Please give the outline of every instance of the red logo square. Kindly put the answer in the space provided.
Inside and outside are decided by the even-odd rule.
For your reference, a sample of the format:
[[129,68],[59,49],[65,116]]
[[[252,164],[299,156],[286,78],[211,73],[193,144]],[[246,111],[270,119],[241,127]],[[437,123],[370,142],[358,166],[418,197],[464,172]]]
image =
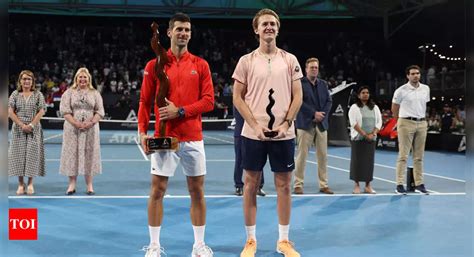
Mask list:
[[37,209],[9,209],[9,240],[37,240],[37,230],[38,224],[37,213]]

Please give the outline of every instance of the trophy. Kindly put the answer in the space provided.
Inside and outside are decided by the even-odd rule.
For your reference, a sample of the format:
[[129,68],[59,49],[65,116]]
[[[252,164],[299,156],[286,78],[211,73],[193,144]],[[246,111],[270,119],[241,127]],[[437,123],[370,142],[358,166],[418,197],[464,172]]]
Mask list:
[[[157,106],[161,108],[167,105],[165,99],[168,95],[169,89],[169,81],[164,69],[166,64],[169,63],[166,51],[161,45],[159,41],[159,37],[158,24],[153,22],[151,26],[153,34],[151,41],[151,46],[156,56],[156,62],[154,71],[160,83],[159,90],[155,100]],[[147,146],[150,151],[174,151],[178,150],[179,146],[178,138],[174,137],[168,137],[165,135],[166,131],[166,121],[159,120],[159,136],[152,138],[148,138],[146,142]]]
[[[266,108],[266,111],[270,118],[269,122],[268,123],[268,128],[271,130],[273,129],[273,125],[275,121],[275,118],[271,110],[275,103],[275,101],[272,95],[274,92],[273,88],[272,87],[269,91],[269,97],[268,95],[269,101],[269,103]],[[266,137],[271,138],[272,138],[278,135],[278,133],[277,131],[265,131],[264,134]]]

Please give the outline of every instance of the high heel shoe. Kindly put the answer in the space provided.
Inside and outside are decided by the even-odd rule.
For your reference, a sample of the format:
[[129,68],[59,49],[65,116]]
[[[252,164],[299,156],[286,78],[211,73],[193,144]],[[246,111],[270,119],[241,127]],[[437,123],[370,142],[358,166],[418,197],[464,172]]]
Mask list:
[[33,184],[29,184],[31,185],[28,185],[27,190],[27,195],[33,195],[35,193],[34,189]]
[[16,193],[17,195],[21,195],[25,194],[25,190],[26,192],[25,187],[27,187],[23,184],[24,185],[19,185],[17,190]]
[[75,189],[71,191],[67,191],[66,194],[67,195],[73,195],[77,192],[76,191]]
[[87,191],[86,194],[90,196],[96,195],[95,194],[95,192],[93,191]]

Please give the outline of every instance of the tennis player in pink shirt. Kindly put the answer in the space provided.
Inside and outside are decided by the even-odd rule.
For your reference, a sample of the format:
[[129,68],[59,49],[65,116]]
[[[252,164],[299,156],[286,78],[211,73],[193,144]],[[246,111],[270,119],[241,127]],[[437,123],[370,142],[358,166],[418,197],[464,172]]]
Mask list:
[[289,239],[289,225],[291,210],[291,173],[294,168],[295,130],[293,122],[302,103],[302,89],[300,80],[303,76],[300,66],[295,56],[277,47],[276,42],[280,26],[279,16],[273,11],[269,9],[262,9],[254,16],[253,25],[254,32],[259,41],[259,47],[250,53],[241,57],[232,76],[234,83],[233,103],[245,120],[242,132],[242,162],[245,172],[243,202],[247,241],[240,257],[254,257],[257,249],[256,230],[256,196],[260,183],[261,173],[268,157],[274,176],[275,187],[277,192],[277,211],[279,219],[279,237],[276,248],[277,251],[287,257],[300,257],[299,253],[294,249],[293,244]]

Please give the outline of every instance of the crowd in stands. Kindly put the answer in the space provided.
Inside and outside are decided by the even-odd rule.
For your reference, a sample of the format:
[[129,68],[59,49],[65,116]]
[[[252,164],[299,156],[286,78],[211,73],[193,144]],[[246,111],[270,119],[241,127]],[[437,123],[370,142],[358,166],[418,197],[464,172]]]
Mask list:
[[[443,92],[456,90],[461,92],[464,91],[465,85],[465,68],[462,61],[451,62],[450,65],[442,64],[444,65],[430,65],[423,74],[423,81],[430,86],[431,92],[443,93]],[[377,96],[387,97],[390,98],[397,87],[398,87],[406,81],[405,77],[401,76],[395,76],[389,71],[380,70],[377,73],[375,85]]]
[[[144,66],[154,55],[149,44],[151,33],[145,21],[129,21],[118,24],[112,22],[85,24],[72,21],[57,22],[45,20],[44,22],[16,22],[9,25],[9,64],[10,72],[9,91],[16,89],[16,79],[20,70],[27,69],[34,71],[37,78],[36,85],[42,91],[49,106],[60,100],[61,95],[72,82],[73,75],[78,68],[85,66],[91,71],[94,84],[104,97],[105,107],[131,107],[136,106],[143,75]],[[367,85],[374,88],[375,95],[384,95],[388,97],[379,99],[381,106],[386,110],[390,109],[390,92],[406,81],[405,77],[392,75],[393,73],[383,70],[382,60],[377,60],[377,53],[370,41],[362,38],[355,38],[348,32],[338,32],[320,36],[298,33],[281,35],[282,48],[294,52],[302,66],[306,58],[316,55],[320,60],[320,77],[328,81],[330,87],[335,87],[343,81]],[[257,42],[246,28],[220,28],[199,25],[193,26],[193,37],[189,44],[190,51],[206,59],[210,66],[215,87],[216,109],[222,109],[225,117],[232,111],[232,84],[231,75],[240,57],[256,48]],[[441,81],[451,86],[453,80],[450,72],[463,67],[433,67],[428,68],[426,79],[437,85]],[[170,44],[165,32],[166,24],[162,24],[160,37],[162,45],[166,47]],[[315,45],[310,48],[306,43],[308,38],[313,39]],[[435,120],[443,124],[441,111]],[[454,111],[453,120],[458,116]],[[457,125],[465,121],[456,121]]]
[[74,72],[81,66],[87,66],[92,73],[94,84],[101,93],[108,92],[122,94],[127,92],[132,93],[139,89],[141,82],[143,71],[149,49],[145,44],[138,44],[132,26],[110,28],[69,26],[58,24],[44,23],[46,24],[20,25],[11,26],[9,31],[10,69],[10,90],[15,89],[15,76],[20,69],[29,69],[34,71],[37,78],[37,85],[45,95],[48,103],[59,97],[72,82]]
[[447,133],[445,132],[460,133],[465,133],[465,124],[466,114],[462,106],[451,106],[447,104],[443,105],[443,110],[440,115],[435,108],[429,110],[429,114],[427,118],[428,124],[428,131],[438,132]]
[[[20,69],[29,69],[34,71],[38,79],[37,84],[46,97],[48,104],[58,98],[71,82],[73,74],[78,67],[85,66],[91,70],[95,86],[102,93],[135,94],[140,88],[144,66],[153,56],[149,43],[150,31],[142,28],[141,24],[131,21],[123,25],[108,24],[94,25],[81,25],[66,22],[62,23],[45,21],[32,24],[16,22],[9,27],[9,36],[10,92],[15,88],[15,77]],[[241,56],[255,49],[256,40],[244,30],[202,28],[195,26],[193,30],[193,38],[190,43],[190,50],[208,61],[212,71],[217,97],[232,95],[232,86],[231,75],[236,64]],[[376,64],[367,51],[368,46],[362,40],[352,42],[347,33],[340,32],[319,46],[323,49],[318,55],[321,61],[320,75],[334,87],[344,81],[367,81],[367,77],[375,70]],[[163,29],[161,36],[162,43],[166,46],[168,41]],[[304,55],[300,53],[300,63],[304,63]],[[281,45],[288,50],[288,44]]]

